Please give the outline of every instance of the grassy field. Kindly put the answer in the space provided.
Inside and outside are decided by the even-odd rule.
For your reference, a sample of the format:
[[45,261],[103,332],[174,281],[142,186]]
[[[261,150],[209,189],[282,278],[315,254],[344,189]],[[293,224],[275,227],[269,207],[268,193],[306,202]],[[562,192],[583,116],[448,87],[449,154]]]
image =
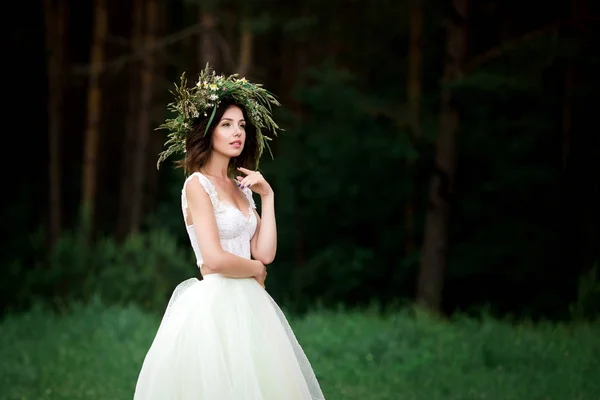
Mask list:
[[[328,400],[421,400],[452,399],[595,400],[600,399],[600,324],[567,326],[549,324],[516,326],[492,320],[477,321],[465,318],[450,322],[438,322],[424,316],[399,314],[383,318],[372,313],[344,312],[317,312],[302,318],[289,318],[296,333],[312,363]],[[56,315],[40,310],[6,318],[0,324],[0,400],[42,400],[46,399],[79,400],[103,399],[110,400],[131,399],[139,368],[158,325],[159,316],[146,314],[134,308],[117,308],[94,304],[77,307],[66,315]]]

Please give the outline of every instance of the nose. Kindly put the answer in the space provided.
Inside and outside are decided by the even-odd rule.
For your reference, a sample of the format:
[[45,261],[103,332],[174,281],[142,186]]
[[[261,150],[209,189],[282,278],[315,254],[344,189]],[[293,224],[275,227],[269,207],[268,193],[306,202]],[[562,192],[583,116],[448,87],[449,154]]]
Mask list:
[[233,133],[237,136],[241,136],[241,135],[243,131],[238,125],[235,130],[235,133]]

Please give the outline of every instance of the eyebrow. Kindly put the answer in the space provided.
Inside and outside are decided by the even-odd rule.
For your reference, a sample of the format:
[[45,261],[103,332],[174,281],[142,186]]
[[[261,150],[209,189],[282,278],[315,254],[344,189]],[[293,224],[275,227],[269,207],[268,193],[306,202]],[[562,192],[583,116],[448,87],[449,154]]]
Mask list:
[[[225,120],[233,122],[233,119],[229,118],[222,118],[221,121],[225,121]],[[243,119],[241,119],[240,122],[245,122],[245,120]]]

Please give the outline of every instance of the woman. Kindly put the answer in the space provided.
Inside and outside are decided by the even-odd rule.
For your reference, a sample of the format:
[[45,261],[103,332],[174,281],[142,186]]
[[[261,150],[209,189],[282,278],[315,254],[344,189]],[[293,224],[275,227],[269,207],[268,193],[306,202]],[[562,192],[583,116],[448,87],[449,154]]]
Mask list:
[[[184,220],[203,280],[193,278],[183,282],[175,289],[153,342],[145,358],[136,386],[134,400],[320,400],[324,398],[312,368],[281,310],[265,290],[266,265],[273,261],[276,251],[276,227],[274,207],[274,193],[270,185],[256,169],[267,139],[262,130],[276,135],[278,127],[271,118],[270,104],[279,105],[273,96],[260,86],[234,76],[217,76],[208,66],[201,74],[195,87],[187,90],[185,77],[176,89],[176,101],[170,105],[176,116],[161,126],[170,131],[166,150],[159,156],[159,163],[175,152],[186,154],[180,164],[189,175],[184,183],[181,196]],[[261,216],[257,214],[252,191],[261,197]]]

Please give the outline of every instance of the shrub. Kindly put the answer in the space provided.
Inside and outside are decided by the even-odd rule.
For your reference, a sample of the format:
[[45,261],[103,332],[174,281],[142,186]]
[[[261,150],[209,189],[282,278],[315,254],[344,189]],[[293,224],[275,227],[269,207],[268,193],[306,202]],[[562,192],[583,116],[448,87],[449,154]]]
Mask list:
[[48,302],[60,308],[65,308],[71,301],[87,301],[94,295],[100,295],[105,303],[125,305],[133,302],[145,309],[156,311],[164,309],[170,295],[178,283],[192,276],[200,276],[190,248],[181,249],[178,245],[176,239],[165,230],[155,229],[129,236],[122,244],[110,236],[87,242],[85,232],[77,231],[65,233],[56,244],[47,260],[41,261],[31,270],[24,269],[22,263],[18,263],[14,275],[26,277],[12,303],[14,308],[21,309],[29,307],[32,302]]

